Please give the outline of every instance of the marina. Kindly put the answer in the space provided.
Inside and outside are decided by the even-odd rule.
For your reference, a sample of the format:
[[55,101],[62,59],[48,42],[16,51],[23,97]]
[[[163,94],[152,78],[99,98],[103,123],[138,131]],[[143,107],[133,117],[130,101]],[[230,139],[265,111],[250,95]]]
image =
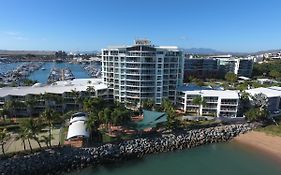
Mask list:
[[61,63],[53,62],[46,62],[43,67],[45,69],[40,69],[35,72],[32,73],[28,78],[32,80],[36,80],[41,83],[46,84],[48,81],[49,74],[54,67],[58,68],[59,69],[67,69],[71,70],[72,73],[75,78],[91,78],[91,77],[85,69],[83,69],[82,65],[78,64],[71,63],[65,62]]
[[40,83],[47,84],[45,83],[61,80],[70,80],[76,78],[101,78],[101,67],[99,63],[85,64],[78,64],[66,62],[14,62],[6,60],[0,63],[0,84],[6,85],[10,85],[14,82],[20,84],[20,80],[29,79],[34,81],[38,81]]
[[25,79],[32,73],[36,71],[41,68],[44,63],[40,62],[25,62],[23,63],[19,63],[5,64],[1,65],[0,82],[5,85],[10,85],[14,83],[19,84],[20,86],[21,81]]
[[[69,68],[59,68],[53,67],[55,68],[52,68],[48,77],[48,84],[58,81],[69,80],[73,80],[75,78],[72,72]],[[44,70],[43,68],[42,70]]]
[[100,78],[101,76],[101,63],[99,62],[95,62],[91,64],[82,64],[83,69],[87,71],[89,76],[91,76],[93,78]]

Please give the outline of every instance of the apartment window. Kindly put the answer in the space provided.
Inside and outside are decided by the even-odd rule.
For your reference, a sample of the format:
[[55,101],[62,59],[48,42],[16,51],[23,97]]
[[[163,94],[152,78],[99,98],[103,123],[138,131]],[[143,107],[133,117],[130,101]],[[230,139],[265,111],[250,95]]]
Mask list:
[[161,86],[161,82],[157,82],[157,86]]
[[159,75],[161,75],[162,74],[161,70],[158,70],[157,73]]
[[157,80],[161,80],[161,76],[157,76]]
[[162,62],[162,58],[158,58],[158,62]]
[[158,68],[161,69],[162,67],[162,65],[160,64],[158,64]]

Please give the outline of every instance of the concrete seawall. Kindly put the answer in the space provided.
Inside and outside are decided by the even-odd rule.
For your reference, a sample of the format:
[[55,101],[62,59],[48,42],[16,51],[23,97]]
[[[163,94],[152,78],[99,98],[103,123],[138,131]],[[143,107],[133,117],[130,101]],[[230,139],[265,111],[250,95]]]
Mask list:
[[5,175],[28,175],[60,174],[74,170],[90,166],[96,166],[96,165],[142,157],[148,154],[159,153],[185,149],[212,143],[225,142],[230,140],[238,135],[250,131],[257,126],[254,124],[237,124],[235,125],[231,125],[207,128],[188,131],[184,131],[177,133],[164,134],[159,137],[135,139],[112,144],[110,143],[98,147],[84,148],[67,148],[67,147],[41,151],[41,152],[29,155],[10,158],[0,161],[0,174]]

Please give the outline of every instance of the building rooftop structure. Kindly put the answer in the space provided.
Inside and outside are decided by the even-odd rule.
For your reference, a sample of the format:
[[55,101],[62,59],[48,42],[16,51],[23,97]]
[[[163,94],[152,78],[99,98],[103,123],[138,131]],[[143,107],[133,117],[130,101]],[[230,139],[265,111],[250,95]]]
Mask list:
[[278,87],[274,86],[276,87],[263,88],[265,87],[251,89],[247,90],[246,91],[246,92],[252,94],[250,95],[258,94],[262,93],[263,94],[270,98],[271,97],[277,97],[281,96],[281,87]]
[[159,124],[167,122],[167,114],[164,112],[151,111],[147,110],[143,110],[143,120],[137,122],[137,127],[139,130],[143,130],[149,128],[154,128]]
[[103,84],[101,79],[96,79],[91,78],[87,79],[77,79],[66,81],[59,81],[55,82],[50,85],[46,85],[39,83],[37,83],[32,86],[11,87],[6,87],[0,88],[0,97],[4,97],[10,95],[24,96],[29,94],[33,94],[37,95],[41,94],[48,93],[60,94],[64,92],[70,92],[74,90],[79,91],[86,91],[89,86],[94,87],[95,90],[107,89],[107,85]]
[[178,87],[177,91],[179,91],[183,92],[187,94],[197,94],[203,96],[207,96],[211,97],[214,96],[222,98],[226,98],[230,99],[232,98],[236,99],[240,97],[239,96],[238,91],[230,90],[225,90],[217,88],[215,88],[204,86],[199,86],[191,84],[188,84]]
[[[88,120],[86,114],[83,115],[85,116],[72,117],[70,121],[70,125],[69,126],[67,136],[67,140],[77,137],[87,137],[85,138],[89,137],[89,133],[86,128],[86,123],[84,123]],[[76,114],[72,115],[75,116],[75,115]]]

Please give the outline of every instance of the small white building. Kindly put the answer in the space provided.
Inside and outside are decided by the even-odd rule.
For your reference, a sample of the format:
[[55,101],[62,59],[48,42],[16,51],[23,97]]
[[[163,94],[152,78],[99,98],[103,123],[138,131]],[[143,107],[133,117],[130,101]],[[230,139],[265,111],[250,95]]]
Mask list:
[[[197,115],[204,116],[223,117],[232,118],[236,118],[237,116],[238,107],[239,103],[239,95],[238,91],[225,90],[213,89],[205,87],[201,87],[192,85],[186,85],[178,88],[177,105],[179,109],[185,112],[192,113],[197,113]],[[204,101],[202,105],[193,104],[193,100],[198,97],[201,97]]]
[[272,113],[276,112],[274,111],[279,111],[281,108],[281,99],[280,101],[281,95],[281,87],[274,86],[272,87],[266,88],[260,87],[262,88],[257,88],[246,90],[246,92],[253,96],[259,94],[263,94],[267,97],[268,101],[268,110]]

